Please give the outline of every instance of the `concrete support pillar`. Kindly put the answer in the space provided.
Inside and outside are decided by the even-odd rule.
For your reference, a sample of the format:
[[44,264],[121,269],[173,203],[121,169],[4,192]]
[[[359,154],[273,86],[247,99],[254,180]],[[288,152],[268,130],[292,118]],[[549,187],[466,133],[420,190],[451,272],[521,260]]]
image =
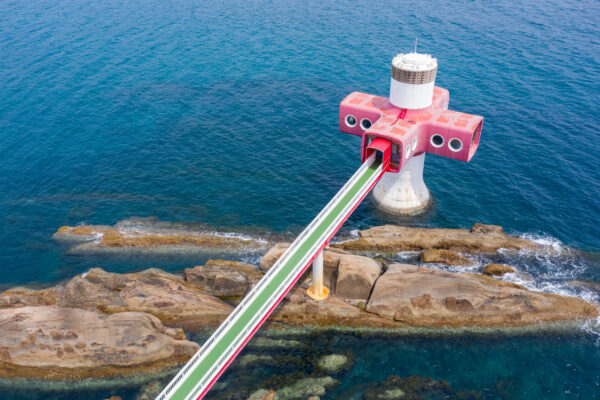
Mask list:
[[329,294],[329,290],[323,283],[323,249],[318,254],[313,261],[312,266],[312,284],[307,290],[307,294],[312,298],[316,300],[321,300],[327,298]]
[[387,172],[377,184],[373,190],[373,195],[375,202],[379,208],[388,213],[399,215],[415,215],[423,212],[429,203],[430,197],[429,191],[426,186],[423,180],[423,174],[425,154],[421,154],[410,159],[400,172],[396,173]]

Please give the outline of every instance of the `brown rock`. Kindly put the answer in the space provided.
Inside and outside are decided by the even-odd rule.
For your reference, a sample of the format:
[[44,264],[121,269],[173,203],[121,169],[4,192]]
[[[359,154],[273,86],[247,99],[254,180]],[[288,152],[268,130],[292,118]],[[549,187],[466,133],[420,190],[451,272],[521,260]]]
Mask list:
[[259,280],[264,275],[251,264],[233,261],[217,260],[209,260],[205,266],[200,266],[190,269],[185,269],[184,273],[186,282],[202,288],[213,295],[223,297],[239,297],[244,296],[251,285]]
[[295,286],[290,292],[269,318],[271,322],[270,327],[274,328],[281,327],[281,324],[305,327],[310,326],[317,327],[326,326],[349,327],[370,327],[374,328],[389,327],[396,327],[399,325],[393,321],[386,319],[367,313],[360,309],[347,303],[342,299],[335,296],[330,296],[323,300],[315,300],[309,297],[306,293],[306,288],[299,286]]
[[411,304],[416,308],[428,309],[432,308],[432,298],[430,294],[427,293],[420,296],[411,298]]
[[64,336],[61,331],[60,331],[56,329],[51,329],[50,332],[50,336],[51,336],[53,340],[58,341],[63,339],[64,337]]
[[421,254],[421,258],[422,262],[427,263],[440,263],[450,265],[469,265],[473,264],[473,261],[461,255],[454,251],[441,249],[430,249],[424,250]]
[[138,218],[134,217],[111,226],[102,225],[64,226],[58,229],[53,238],[58,241],[75,242],[84,242],[70,249],[70,253],[82,253],[114,251],[125,252],[151,250],[155,252],[174,251],[188,251],[192,249],[236,249],[265,249],[265,242],[254,239],[244,239],[230,235],[221,234],[200,230],[194,230],[187,226],[180,224],[159,221],[155,218]]
[[471,233],[492,234],[505,235],[504,231],[502,227],[498,225],[488,225],[480,223],[475,223],[470,230]]
[[37,340],[37,335],[33,332],[31,332],[27,334],[27,338],[30,343],[35,344]]
[[575,298],[539,292],[529,291],[523,287],[478,274],[460,274],[402,264],[391,264],[388,269],[376,282],[366,308],[367,311],[386,318],[391,318],[410,325],[427,326],[514,326],[533,325],[543,322],[572,321],[589,319],[598,315],[598,310],[590,304]]
[[277,400],[277,394],[274,390],[270,390],[263,398],[262,400]]
[[191,329],[215,325],[224,319],[233,310],[232,306],[206,293],[202,289],[188,283],[179,277],[159,270],[148,270],[137,273],[125,274],[116,274],[110,273],[98,268],[90,270],[85,276],[77,276],[68,282],[58,299],[57,304],[62,307],[74,307],[111,313],[127,311],[137,311],[150,313],[161,319],[167,325]]
[[443,249],[466,253],[493,253],[501,248],[512,250],[535,249],[536,245],[530,241],[505,235],[500,227],[481,224],[475,224],[471,230],[461,229],[439,229],[417,228],[389,225],[375,227],[359,232],[359,239],[332,245],[334,247],[352,251],[384,252],[417,251],[428,249]]
[[[0,310],[0,377],[5,378],[23,377],[32,378],[65,379],[78,379],[84,377],[117,376],[154,370],[181,363],[195,353],[199,347],[196,343],[174,339],[174,330],[164,327],[158,319],[148,314],[133,312],[104,315],[97,312],[51,306],[39,306]],[[77,345],[77,351],[69,341],[57,345],[52,333],[73,331],[85,346]],[[37,335],[38,346],[29,347],[25,349],[21,347],[22,334],[27,331],[41,332]],[[61,341],[67,340],[63,334]]]
[[377,262],[370,258],[361,256],[351,255],[341,255],[339,263],[335,292],[336,296],[351,299],[363,300],[366,302],[371,292],[373,285],[381,273],[381,268]]
[[446,298],[446,308],[451,311],[460,312],[469,312],[474,310],[473,305],[466,299],[457,299],[451,296]]
[[511,273],[515,272],[514,268],[508,265],[500,264],[492,264],[494,263],[486,265],[483,269],[483,273],[487,275],[496,276],[502,276],[507,273]]
[[39,290],[27,289],[29,288],[16,287],[5,291],[0,294],[0,308],[45,305],[50,305],[55,303],[57,294],[55,288]]
[[103,235],[107,231],[111,229],[111,226],[99,225],[81,225],[77,226],[61,226],[53,236],[54,240],[65,241],[86,241],[93,240]]

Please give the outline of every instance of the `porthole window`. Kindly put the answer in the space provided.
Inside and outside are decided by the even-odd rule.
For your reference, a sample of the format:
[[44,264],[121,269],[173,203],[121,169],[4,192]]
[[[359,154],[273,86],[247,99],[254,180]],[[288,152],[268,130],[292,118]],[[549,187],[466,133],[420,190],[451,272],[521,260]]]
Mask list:
[[356,118],[352,115],[347,115],[345,118],[345,122],[347,126],[352,128],[352,127],[356,126],[357,122]]
[[371,121],[369,119],[365,118],[363,118],[360,123],[362,129],[364,130],[368,130],[372,125]]
[[454,138],[449,141],[449,147],[451,151],[457,152],[461,150],[463,146],[462,141],[456,138]]
[[444,143],[444,139],[441,135],[437,134],[436,134],[431,137],[431,143],[434,147],[438,148],[442,146]]
[[416,136],[413,140],[412,145],[412,151],[414,152],[416,150],[418,142],[418,138]]

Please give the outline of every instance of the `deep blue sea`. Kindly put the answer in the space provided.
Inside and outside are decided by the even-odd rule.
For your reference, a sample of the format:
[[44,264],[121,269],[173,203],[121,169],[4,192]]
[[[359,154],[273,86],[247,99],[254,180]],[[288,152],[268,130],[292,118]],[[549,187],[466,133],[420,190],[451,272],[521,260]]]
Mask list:
[[[486,117],[479,150],[470,164],[427,156],[424,178],[434,198],[434,206],[424,216],[395,220],[376,211],[368,199],[346,223],[345,231],[391,222],[422,226],[466,228],[477,222],[502,225],[508,233],[533,238],[553,251],[509,260],[536,278],[533,288],[597,299],[598,294],[568,290],[567,280],[600,278],[600,1],[561,1],[445,2],[351,1],[158,1],[4,0],[0,2],[0,287],[52,284],[97,266],[117,272],[156,266],[175,272],[203,260],[78,257],[68,255],[50,237],[60,225],[111,224],[133,216],[148,216],[247,234],[293,235],[312,219],[360,164],[359,139],[337,131],[338,103],[351,91],[388,95],[391,58],[397,53],[410,51],[417,37],[420,50],[438,58],[437,85],[450,89],[450,108]],[[354,363],[361,373],[343,375],[340,388],[323,398],[342,398],[355,380],[380,381],[393,374],[430,376],[466,390],[484,390],[507,378],[510,390],[485,392],[493,398],[600,398],[600,351],[597,334],[582,331],[568,338],[556,337],[455,340],[437,338],[423,341],[422,348],[404,338],[373,343],[373,354],[393,348],[380,365]],[[361,349],[361,339],[344,338],[346,348]],[[433,368],[443,356],[452,367]],[[73,392],[43,398],[87,396]]]

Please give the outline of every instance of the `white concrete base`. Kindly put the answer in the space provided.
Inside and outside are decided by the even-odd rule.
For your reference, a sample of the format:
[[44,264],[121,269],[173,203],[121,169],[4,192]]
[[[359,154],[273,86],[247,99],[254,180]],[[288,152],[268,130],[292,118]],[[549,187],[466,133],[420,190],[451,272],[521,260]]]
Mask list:
[[384,211],[392,214],[405,215],[413,215],[418,214],[426,208],[429,202],[430,194],[423,180],[423,173],[425,154],[421,154],[410,159],[400,172],[396,173],[387,172],[377,184],[373,190],[373,197],[378,207]]

